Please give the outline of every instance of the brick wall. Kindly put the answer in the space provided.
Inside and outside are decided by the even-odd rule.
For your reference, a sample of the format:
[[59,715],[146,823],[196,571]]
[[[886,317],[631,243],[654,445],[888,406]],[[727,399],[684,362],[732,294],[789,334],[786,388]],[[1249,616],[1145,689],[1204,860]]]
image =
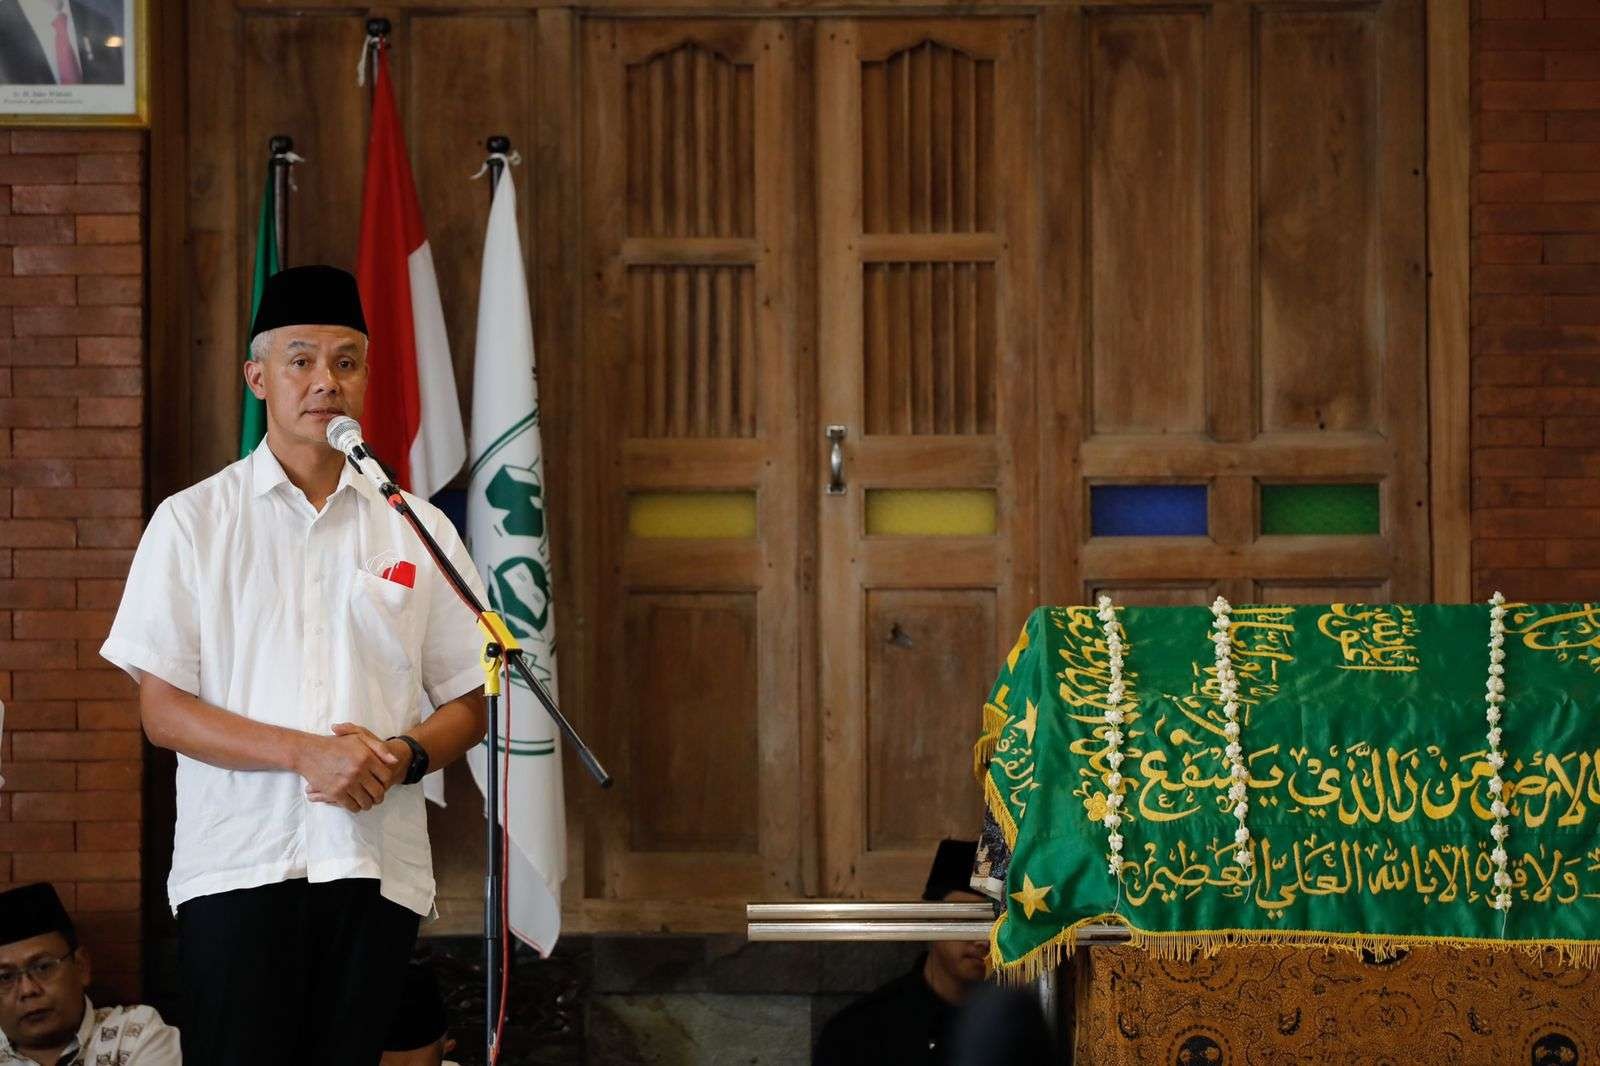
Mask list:
[[0,131],[0,695],[6,702],[4,738],[0,742],[0,884],[52,880],[72,909],[95,962],[96,982],[122,995],[136,995],[139,986],[141,743],[133,685],[97,657],[140,531],[142,506],[144,134],[137,132]]
[[1472,269],[1472,491],[1475,592],[1481,596],[1496,588],[1518,599],[1600,598],[1600,0],[1479,0],[1472,57],[1475,118]]

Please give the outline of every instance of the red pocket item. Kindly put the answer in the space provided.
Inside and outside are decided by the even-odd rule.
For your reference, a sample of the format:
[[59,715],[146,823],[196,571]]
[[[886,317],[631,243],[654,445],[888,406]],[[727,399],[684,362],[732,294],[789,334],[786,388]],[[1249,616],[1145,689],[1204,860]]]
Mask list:
[[416,569],[412,562],[402,560],[383,570],[379,576],[384,579],[389,580],[408,588],[414,588]]

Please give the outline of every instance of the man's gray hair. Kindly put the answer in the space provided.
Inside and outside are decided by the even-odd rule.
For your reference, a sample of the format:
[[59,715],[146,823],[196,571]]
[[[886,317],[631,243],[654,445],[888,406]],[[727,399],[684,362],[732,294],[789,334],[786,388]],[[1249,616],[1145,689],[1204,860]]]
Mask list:
[[[264,331],[251,339],[248,350],[251,361],[263,361],[270,352],[271,348],[272,338],[279,330],[291,327],[278,327],[274,329]],[[364,334],[359,334],[362,342],[361,347],[364,354],[369,348],[371,339]]]

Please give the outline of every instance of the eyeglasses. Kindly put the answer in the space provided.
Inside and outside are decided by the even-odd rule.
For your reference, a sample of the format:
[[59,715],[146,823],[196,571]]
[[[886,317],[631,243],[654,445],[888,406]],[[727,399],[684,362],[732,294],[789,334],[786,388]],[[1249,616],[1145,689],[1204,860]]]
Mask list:
[[63,955],[42,957],[18,969],[0,970],[0,995],[10,995],[19,988],[22,976],[26,975],[39,984],[50,983],[59,973],[63,964],[71,958],[73,951]]

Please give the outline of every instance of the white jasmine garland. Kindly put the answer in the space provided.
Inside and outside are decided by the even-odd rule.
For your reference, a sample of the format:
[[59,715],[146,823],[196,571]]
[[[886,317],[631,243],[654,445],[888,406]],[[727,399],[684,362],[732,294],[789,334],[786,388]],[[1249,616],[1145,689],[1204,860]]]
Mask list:
[[1218,596],[1211,608],[1214,618],[1212,630],[1219,698],[1225,719],[1224,734],[1229,739],[1223,755],[1229,770],[1228,798],[1232,812],[1238,823],[1234,836],[1236,847],[1235,860],[1240,867],[1248,871],[1253,863],[1247,817],[1249,808],[1248,793],[1248,771],[1244,761],[1239,718],[1238,681],[1232,662],[1231,607],[1224,597]]
[[1119,727],[1127,720],[1122,707],[1126,692],[1123,676],[1123,633],[1110,597],[1102,594],[1097,601],[1097,616],[1101,623],[1108,654],[1109,683],[1107,688],[1105,720],[1110,727],[1105,733],[1107,765],[1111,768],[1102,778],[1107,791],[1107,812],[1101,820],[1108,831],[1107,869],[1109,873],[1120,880],[1124,839],[1119,830],[1122,823],[1121,809],[1124,802],[1122,788],[1124,780],[1118,769],[1125,758],[1120,749],[1124,736]]
[[1485,758],[1495,772],[1489,782],[1491,810],[1495,820],[1490,832],[1496,845],[1490,855],[1496,869],[1493,879],[1494,889],[1489,895],[1491,907],[1507,913],[1512,905],[1510,876],[1508,870],[1509,855],[1503,844],[1510,832],[1505,820],[1510,814],[1506,799],[1506,783],[1499,773],[1505,765],[1505,755],[1501,749],[1502,731],[1499,725],[1502,717],[1501,705],[1505,699],[1504,665],[1505,617],[1504,596],[1497,590],[1490,599],[1489,654],[1485,692],[1488,752]]

